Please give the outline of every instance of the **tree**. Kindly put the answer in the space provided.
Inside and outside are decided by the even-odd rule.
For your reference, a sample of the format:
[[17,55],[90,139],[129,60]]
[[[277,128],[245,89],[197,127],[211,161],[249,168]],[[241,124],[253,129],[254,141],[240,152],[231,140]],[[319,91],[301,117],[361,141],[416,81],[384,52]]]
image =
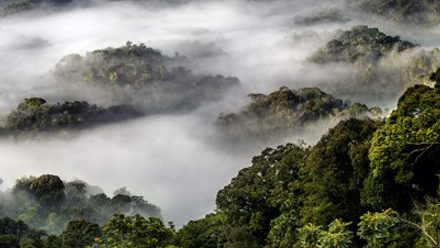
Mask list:
[[65,198],[64,188],[64,184],[59,176],[46,174],[42,175],[31,182],[29,186],[29,189],[32,193],[39,201],[43,206],[47,208],[60,207]]
[[351,245],[353,237],[353,233],[347,228],[352,222],[346,223],[343,222],[339,219],[335,219],[329,226],[327,231],[323,231],[319,233],[318,248],[347,248]]
[[102,238],[98,243],[100,248],[114,247],[125,248],[165,248],[173,235],[173,229],[166,227],[160,219],[156,217],[151,217],[147,219],[139,215],[131,216],[126,216],[123,214],[115,214],[103,228],[103,234]]
[[410,224],[418,230],[420,235],[415,247],[424,248],[440,248],[440,203],[429,202],[426,208],[422,210],[416,212],[419,218],[420,219],[416,222],[405,220],[404,221]]
[[396,236],[396,225],[400,222],[399,217],[397,213],[391,209],[388,209],[381,212],[377,212],[373,213],[368,212],[361,216],[358,225],[359,228],[357,234],[363,240],[367,241],[367,245],[366,248],[382,248],[389,247],[389,244],[393,241]]
[[311,222],[321,225],[327,225],[336,218],[341,217],[350,221],[357,221],[358,217],[365,211],[361,205],[361,192],[363,188],[363,181],[368,175],[370,167],[370,161],[368,157],[368,153],[370,146],[370,140],[374,133],[382,123],[370,120],[350,119],[339,123],[335,127],[330,129],[312,149],[304,165],[300,170],[301,178],[301,184],[304,191],[304,205],[301,210],[302,222],[303,224]]
[[0,236],[0,247],[7,248],[18,248],[19,246],[19,240],[17,236],[12,234],[3,234],[1,235]]
[[321,120],[332,117],[346,118],[357,117],[364,117],[370,113],[368,108],[365,104],[356,103],[351,105],[344,101],[322,91],[318,87],[310,88],[301,88],[297,90],[291,90],[286,87],[282,87],[278,90],[267,95],[261,94],[248,94],[251,102],[246,108],[238,113],[224,115],[220,115],[216,120],[215,124],[219,129],[233,138],[241,137],[250,140],[265,140],[277,138],[292,134],[302,129],[306,125]]
[[439,184],[437,175],[440,169],[440,94],[435,90],[429,87],[421,85],[415,85],[407,90],[399,100],[397,109],[392,112],[386,123],[374,134],[369,154],[371,161],[370,173],[364,183],[362,194],[362,203],[376,210],[392,208],[400,212],[406,212],[414,207],[413,203],[424,204],[426,197],[436,197]]
[[224,242],[224,216],[219,213],[214,214],[207,214],[204,218],[197,220],[191,220],[186,224],[174,235],[173,240],[173,244],[178,247],[185,248],[214,248],[221,247]]
[[[43,242],[44,242],[44,248],[63,248],[62,245],[62,238],[58,236],[54,235],[50,235],[46,237]],[[81,248],[83,248],[82,246]]]
[[353,236],[353,232],[347,228],[351,223],[347,223],[343,222],[339,219],[336,219],[328,225],[328,229],[326,231],[322,226],[318,226],[312,223],[309,223],[298,229],[298,240],[295,247],[302,248],[346,248],[351,247]]
[[308,148],[303,144],[298,145],[288,144],[275,149],[267,148],[261,154],[252,159],[252,166],[242,169],[236,177],[226,186],[218,192],[216,200],[217,206],[220,213],[224,214],[226,221],[231,228],[229,237],[240,237],[235,233],[242,233],[242,237],[251,236],[259,245],[264,245],[265,240],[269,233],[272,220],[281,214],[281,207],[287,199],[293,199],[291,202],[298,204],[299,197],[295,199],[299,194],[297,190],[298,181],[299,177],[298,173],[300,166],[308,152]]
[[438,68],[436,72],[432,73],[431,73],[429,78],[430,80],[435,82],[435,89],[438,91],[440,87],[440,68]]
[[73,220],[68,223],[66,230],[63,233],[62,238],[63,236],[63,248],[82,248],[88,245],[92,245],[95,241],[95,239],[100,238],[102,234],[100,228],[98,224],[89,222],[85,220]]
[[297,235],[298,239],[297,243],[295,247],[302,248],[315,248],[318,246],[319,234],[323,231],[323,227],[319,225],[318,226],[312,223],[307,223],[307,224],[297,230],[298,234]]

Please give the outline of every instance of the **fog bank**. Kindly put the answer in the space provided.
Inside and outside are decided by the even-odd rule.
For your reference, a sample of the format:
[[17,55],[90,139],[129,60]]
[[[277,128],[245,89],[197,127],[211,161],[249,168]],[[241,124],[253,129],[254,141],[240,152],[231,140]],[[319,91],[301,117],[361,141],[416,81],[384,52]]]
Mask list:
[[[241,168],[250,164],[251,158],[266,146],[273,146],[302,139],[309,143],[316,142],[327,128],[337,123],[327,122],[309,126],[305,132],[272,144],[251,144],[237,149],[230,144],[219,142],[212,124],[220,113],[235,112],[247,103],[246,93],[269,93],[284,85],[293,88],[319,86],[331,91],[335,86],[353,90],[353,94],[338,96],[353,101],[373,99],[368,103],[391,108],[395,107],[395,99],[383,99],[376,96],[377,91],[360,92],[350,83],[357,80],[350,66],[316,66],[305,60],[333,37],[338,29],[345,29],[358,24],[372,25],[391,35],[399,35],[404,39],[420,44],[422,48],[429,49],[437,45],[440,36],[438,28],[424,29],[407,28],[371,18],[347,9],[343,1],[307,1],[295,0],[261,2],[247,1],[209,1],[167,6],[159,6],[126,2],[98,2],[87,8],[79,8],[56,12],[37,11],[0,18],[0,115],[4,116],[24,98],[38,96],[60,101],[70,94],[69,89],[53,79],[52,72],[63,56],[73,53],[83,55],[94,50],[125,45],[128,40],[155,48],[170,56],[177,52],[188,59],[190,68],[197,74],[219,74],[238,77],[243,90],[232,92],[221,102],[211,103],[191,113],[155,115],[81,131],[77,133],[23,142],[0,141],[0,177],[4,182],[0,186],[2,190],[12,186],[15,179],[26,175],[57,174],[67,181],[77,178],[102,187],[108,194],[123,186],[161,208],[164,217],[180,226],[192,219],[201,217],[215,209],[215,193],[231,180]],[[340,19],[329,19],[310,24],[298,22],[299,18],[315,15],[327,9],[336,9]],[[84,92],[77,97],[94,103],[106,103],[90,92]]]

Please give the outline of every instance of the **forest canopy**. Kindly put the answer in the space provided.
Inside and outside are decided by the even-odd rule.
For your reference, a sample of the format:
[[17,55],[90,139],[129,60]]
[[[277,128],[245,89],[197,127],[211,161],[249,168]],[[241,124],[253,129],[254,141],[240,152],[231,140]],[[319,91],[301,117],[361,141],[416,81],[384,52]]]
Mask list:
[[379,119],[382,117],[382,110],[376,107],[370,109],[364,104],[344,101],[322,91],[318,88],[303,88],[296,90],[292,90],[286,87],[283,87],[278,90],[267,95],[263,94],[249,94],[250,104],[241,111],[237,113],[225,114],[220,115],[215,123],[220,132],[231,138],[235,139],[264,140],[273,139],[298,133],[305,127],[310,124],[335,118],[342,119],[356,117],[360,118],[367,117]]
[[183,65],[188,64],[187,59],[177,54],[173,57],[166,56],[159,51],[146,46],[142,43],[138,45],[127,41],[125,46],[117,48],[108,48],[91,52],[84,57],[77,54],[72,54],[64,57],[56,67],[54,74],[56,80],[67,85],[76,85],[80,87],[90,87],[99,92],[104,92],[104,98],[115,104],[132,104],[141,108],[146,114],[177,112],[182,111],[187,112],[200,107],[203,103],[220,101],[226,93],[239,85],[238,79],[233,77],[227,77],[220,75],[197,75]]
[[414,1],[410,0],[350,0],[348,1],[357,4],[359,9],[370,14],[374,14],[395,22],[410,25],[423,25],[432,26],[439,23],[440,21],[438,17],[440,10],[440,6],[437,0],[432,0]]
[[52,104],[47,103],[45,99],[36,97],[26,99],[17,106],[17,108],[5,117],[5,123],[1,130],[3,136],[16,137],[21,137],[25,136],[30,137],[39,136],[53,132],[65,131],[90,127],[97,125],[121,121],[141,116],[144,114],[129,105],[121,105],[111,106],[107,108],[102,108],[84,101],[77,101]]

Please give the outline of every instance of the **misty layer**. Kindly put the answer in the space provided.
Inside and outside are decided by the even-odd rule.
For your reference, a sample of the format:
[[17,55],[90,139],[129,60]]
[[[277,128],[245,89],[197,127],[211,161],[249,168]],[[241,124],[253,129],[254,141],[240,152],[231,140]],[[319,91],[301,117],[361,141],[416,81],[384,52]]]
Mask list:
[[364,25],[352,27],[351,29],[339,32],[334,39],[327,42],[326,46],[321,48],[309,57],[308,60],[318,65],[321,70],[325,73],[329,70],[345,66],[352,76],[349,82],[330,82],[322,86],[325,90],[330,91],[339,96],[351,96],[357,99],[368,101],[367,98],[375,98],[383,102],[395,99],[409,86],[416,83],[429,83],[429,72],[435,70],[440,64],[440,58],[438,49],[427,51],[410,42],[402,40],[398,36],[393,37],[387,35],[375,28],[370,28]]
[[417,25],[425,25],[432,26],[438,24],[440,21],[439,17],[440,11],[440,4],[435,0],[425,0],[421,1],[405,0],[355,0],[349,2],[356,4],[359,9],[369,14],[374,14],[395,22],[399,23]]
[[[310,146],[289,144],[272,149],[268,148],[252,159],[252,165],[241,170],[231,182],[218,192],[216,200],[217,212],[199,220],[190,222],[176,233],[177,247],[201,247],[200,243],[210,247],[257,247],[280,248],[303,247],[402,247],[406,248],[421,247],[435,247],[439,243],[433,238],[440,234],[438,215],[440,210],[438,186],[440,182],[437,174],[440,168],[440,128],[440,95],[438,85],[434,88],[423,85],[409,87],[399,100],[397,108],[385,122],[353,119],[342,121],[324,135],[316,145]],[[430,77],[436,80],[436,84],[440,83],[438,71]]]
[[271,93],[267,95],[263,94],[248,94],[251,102],[246,108],[238,113],[233,113],[219,116],[215,123],[221,132],[231,138],[238,139],[254,139],[261,140],[274,139],[302,132],[302,128],[312,123],[332,118],[345,118],[356,117],[360,118],[369,116],[372,117],[380,118],[382,112],[380,108],[375,108],[369,109],[366,105],[358,103],[351,104],[324,92],[317,88],[303,88],[296,90],[291,90],[283,86],[280,90]]
[[328,42],[325,48],[320,49],[309,59],[316,63],[323,64],[333,62],[341,62],[365,65],[376,63],[380,59],[394,50],[400,53],[405,50],[415,47],[415,45],[407,41],[403,41],[398,37],[391,37],[381,32],[376,28],[369,28],[366,26],[356,26],[339,34],[336,38]]
[[142,196],[131,195],[128,191],[120,192],[116,192],[112,199],[103,193],[96,193],[96,186],[92,187],[83,181],[77,180],[69,182],[63,182],[58,176],[46,174],[38,177],[26,177],[17,180],[12,190],[4,192],[0,192],[0,216],[7,216],[14,219],[23,221],[27,225],[32,228],[44,230],[50,233],[59,233],[66,228],[69,221],[76,220],[84,220],[101,224],[108,221],[114,213],[124,213],[132,215],[139,214],[146,217],[155,216],[160,216],[160,209],[156,206],[143,199]]
[[312,25],[335,22],[336,23],[344,23],[348,21],[349,21],[349,19],[343,15],[343,14],[340,9],[336,8],[332,8],[332,9],[325,10],[315,13],[312,14],[308,16],[299,16],[295,18],[295,22],[296,24],[305,25]]
[[86,128],[92,126],[120,121],[141,116],[143,114],[130,105],[120,105],[103,108],[96,105],[78,101],[52,104],[47,104],[45,99],[33,97],[25,100],[19,104],[15,111],[6,116],[4,126],[1,130],[3,136],[24,136],[28,137],[39,136],[45,133],[67,130]]
[[[34,10],[50,10],[81,6],[89,6],[100,2],[99,0],[5,0],[4,3],[0,3],[0,16],[3,15],[3,16],[15,14],[23,13]],[[101,2],[114,2],[120,1],[121,2],[125,1],[129,1],[137,3],[152,3],[156,4],[160,3],[173,4],[178,4],[187,3],[191,1],[191,0],[133,0],[101,0]]]
[[184,111],[187,112],[196,109],[206,102],[218,101],[222,99],[224,94],[233,87],[238,85],[238,79],[219,75],[214,76],[196,75],[190,70],[181,65],[190,63],[184,58],[178,55],[171,57],[166,56],[157,51],[142,44],[136,45],[129,42],[123,47],[98,50],[89,53],[84,57],[75,54],[64,57],[56,67],[55,76],[58,80],[67,84],[76,84],[80,87],[88,86],[106,93],[105,98],[114,103],[127,103],[139,106],[148,114]]
[[[75,1],[73,0],[14,0],[9,0],[11,1],[6,1],[6,3],[2,10],[0,11],[0,15],[9,15],[31,10],[38,9],[44,9],[56,7],[64,7],[73,2]],[[90,1],[85,1],[88,2]]]

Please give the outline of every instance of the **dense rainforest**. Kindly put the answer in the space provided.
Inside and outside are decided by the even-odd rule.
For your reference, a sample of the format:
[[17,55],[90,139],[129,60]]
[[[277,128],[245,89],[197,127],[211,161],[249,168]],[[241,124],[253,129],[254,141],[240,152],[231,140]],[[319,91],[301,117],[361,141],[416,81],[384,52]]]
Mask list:
[[222,75],[197,75],[184,65],[191,64],[186,58],[177,54],[173,57],[163,55],[160,51],[146,46],[142,43],[138,45],[128,41],[125,46],[92,51],[83,57],[77,54],[66,55],[57,65],[53,74],[58,82],[72,88],[90,87],[100,93],[101,98],[106,99],[114,104],[126,103],[141,107],[146,114],[164,113],[193,110],[199,107],[204,103],[219,101],[228,91],[236,88],[240,84],[236,77],[226,77]]
[[[250,166],[241,170],[231,182],[218,192],[216,200],[217,207],[216,212],[198,220],[191,221],[176,231],[172,223],[166,225],[161,221],[159,209],[138,196],[131,196],[124,188],[111,199],[104,194],[93,194],[88,191],[89,186],[83,181],[64,182],[56,175],[47,175],[18,179],[11,192],[2,194],[0,208],[2,215],[0,243],[6,247],[83,247],[87,245],[97,247],[231,247],[438,247],[439,223],[439,180],[437,173],[440,168],[439,159],[439,117],[440,93],[438,89],[422,85],[413,85],[399,99],[397,107],[386,120],[361,119],[351,118],[342,121],[326,133],[315,146],[310,146],[304,143],[288,144],[266,149],[259,155],[254,157]],[[432,73],[431,78],[436,80],[437,74]]]
[[238,113],[224,114],[220,115],[214,124],[218,127],[219,131],[232,139],[238,140],[242,139],[253,140],[257,140],[278,139],[283,136],[287,136],[296,133],[300,133],[302,128],[318,121],[324,121],[334,118],[342,119],[345,118],[371,118],[378,119],[382,118],[382,110],[376,107],[370,109],[364,104],[346,102],[322,91],[318,88],[303,88],[296,90],[291,90],[286,87],[282,87],[277,91],[273,92],[268,95],[262,94],[248,94],[251,101],[247,107]]
[[[30,92],[7,113],[1,112],[0,143],[14,144],[33,143],[43,145],[44,141],[76,136],[79,130],[90,130],[140,119],[201,112],[203,116],[215,116],[208,121],[191,123],[190,130],[201,128],[200,123],[209,122],[212,128],[203,146],[211,142],[234,148],[239,144],[265,144],[287,139],[316,124],[333,122],[316,143],[310,144],[303,140],[294,141],[263,149],[246,167],[242,165],[234,177],[217,191],[214,210],[202,218],[192,220],[177,228],[172,221],[165,223],[160,206],[143,196],[131,193],[123,187],[108,195],[99,187],[78,179],[67,181],[60,175],[50,172],[17,178],[11,188],[0,190],[0,248],[319,248],[440,248],[440,50],[433,45],[427,51],[415,42],[388,35],[373,26],[356,25],[333,32],[321,47],[315,47],[301,63],[319,70],[325,77],[338,67],[337,73],[352,73],[349,81],[332,82],[331,75],[324,83],[311,82],[296,88],[290,86],[272,87],[262,93],[250,93],[238,109],[228,96],[243,89],[239,78],[223,73],[215,74],[218,65],[212,62],[202,74],[191,59],[177,53],[172,56],[142,43],[135,44],[129,41],[123,46],[98,49],[82,54],[67,54],[43,77],[64,93],[39,95]],[[348,6],[365,15],[378,16],[399,25],[423,27],[439,24],[440,3],[433,0],[414,1],[404,0],[345,0]],[[2,19],[36,10],[62,10],[93,5],[96,1],[56,0],[7,0],[0,3]],[[347,24],[353,16],[347,16],[342,9],[332,8],[289,19],[289,26],[309,27],[330,23]],[[151,148],[146,143],[179,142],[175,126],[188,124],[173,120],[173,125],[164,125],[166,141],[152,136],[139,148],[144,152]],[[358,101],[353,102],[346,96],[360,96],[386,101],[398,98],[397,105],[390,111]],[[194,32],[201,36],[214,34],[202,28],[194,30],[187,28],[185,32]],[[182,162],[184,166],[179,173],[196,174],[197,170]],[[204,156],[204,149],[190,154],[191,163]],[[167,149],[164,161],[174,153],[183,153],[184,149]],[[152,164],[143,164],[138,169],[150,174]],[[136,140],[142,134],[136,131],[124,141]],[[179,174],[163,166],[162,174]],[[8,94],[5,87],[0,89],[0,97]],[[187,0],[170,0],[166,3],[183,3]],[[151,2],[147,0],[114,0],[118,1]],[[193,147],[193,143],[182,142],[184,146]],[[118,173],[132,168],[122,166]],[[158,176],[157,181],[170,179]],[[253,61],[263,60],[256,55]],[[239,57],[240,62],[245,63],[245,58]],[[152,125],[161,126],[159,120]],[[120,142],[118,148],[127,144]]]
[[[57,82],[71,92],[75,92],[88,87],[94,92],[99,92],[100,100],[106,102],[109,107],[103,107],[81,100],[48,103],[46,99],[39,97],[26,98],[18,104],[17,108],[4,117],[3,125],[0,129],[0,135],[4,137],[19,138],[26,138],[39,137],[50,133],[82,129],[104,124],[118,122],[142,116],[157,114],[187,112],[192,111],[207,103],[219,101],[230,91],[239,87],[239,82],[237,78],[218,75],[197,75],[179,64],[189,63],[187,59],[181,56],[170,57],[163,55],[157,50],[147,47],[143,44],[138,45],[127,42],[125,46],[94,51],[83,57],[77,54],[67,55],[58,63],[53,73]],[[77,98],[83,98],[80,92]]]

